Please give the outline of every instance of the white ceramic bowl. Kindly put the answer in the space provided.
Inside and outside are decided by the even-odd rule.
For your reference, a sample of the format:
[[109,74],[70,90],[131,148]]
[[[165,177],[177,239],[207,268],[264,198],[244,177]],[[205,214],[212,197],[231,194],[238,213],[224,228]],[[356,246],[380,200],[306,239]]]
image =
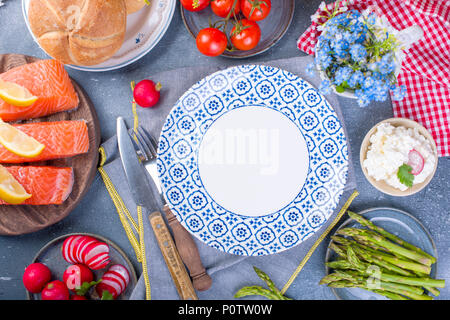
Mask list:
[[[389,118],[378,123],[367,133],[361,145],[360,152],[360,163],[363,172],[368,181],[377,189],[382,192],[394,196],[408,196],[418,192],[427,186],[433,177],[437,167],[438,160],[436,144],[431,134],[420,124],[412,120],[405,118]],[[431,174],[423,182],[416,184],[404,191],[391,186],[384,181],[376,181],[373,177],[369,176],[367,170],[363,165],[363,163],[366,158],[368,149],[370,145],[370,137],[375,133],[377,126],[382,123],[388,123],[395,127],[402,126],[408,128],[417,128],[419,133],[428,139],[431,144],[435,157],[435,165]]]

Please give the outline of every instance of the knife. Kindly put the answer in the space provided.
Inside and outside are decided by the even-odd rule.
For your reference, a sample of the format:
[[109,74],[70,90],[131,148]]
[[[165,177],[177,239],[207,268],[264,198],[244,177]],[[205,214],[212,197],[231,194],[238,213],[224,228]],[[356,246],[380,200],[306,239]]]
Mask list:
[[143,214],[149,214],[150,223],[155,234],[155,236],[175,285],[180,298],[184,300],[198,300],[190,278],[176,248],[167,226],[156,204],[147,176],[146,170],[139,160],[133,142],[128,134],[127,128],[123,118],[119,117],[117,120],[117,132],[119,151],[122,163],[132,196],[136,204],[142,208]]
[[204,291],[209,289],[212,284],[212,280],[202,263],[198,248],[192,236],[181,224],[168,205],[162,192],[160,179],[158,173],[156,161],[157,155],[157,147],[151,135],[147,133],[143,127],[138,126],[137,129],[129,129],[129,133],[133,140],[137,145],[137,153],[142,163],[152,179],[157,190],[163,205],[162,209],[166,216],[169,226],[172,230],[175,244],[182,259],[190,274],[194,288],[199,291]]

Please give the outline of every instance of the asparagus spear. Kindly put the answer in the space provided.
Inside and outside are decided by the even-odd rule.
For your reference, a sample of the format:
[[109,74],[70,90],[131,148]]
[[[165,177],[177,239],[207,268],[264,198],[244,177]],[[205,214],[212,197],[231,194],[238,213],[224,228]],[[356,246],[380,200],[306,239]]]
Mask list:
[[235,293],[235,298],[238,298],[250,295],[260,295],[272,300],[292,300],[284,296],[281,292],[275,285],[268,275],[258,268],[257,267],[253,267],[258,276],[266,283],[269,288],[270,289],[266,289],[260,286],[247,286],[240,289]]
[[353,219],[362,225],[377,232],[382,235],[386,238],[397,243],[398,244],[403,246],[408,249],[412,250],[431,260],[432,264],[436,262],[436,258],[430,255],[419,248],[390,233],[378,226],[377,226],[372,222],[366,219],[360,215],[350,211],[348,211],[348,215]]
[[[399,288],[397,284],[387,283],[382,283],[381,288],[376,290],[380,290],[389,292],[393,293],[397,295],[402,295],[415,300],[432,300],[432,297],[422,294],[413,293],[409,291]],[[347,280],[341,280],[339,281],[332,282],[327,286],[335,288],[360,288],[371,291],[375,289],[369,288],[363,283],[355,282]]]
[[383,237],[372,231],[362,229],[352,228],[344,228],[337,231],[337,235],[338,234],[354,237],[352,236],[358,236],[365,240],[385,248],[392,252],[411,259],[416,261],[427,266],[431,266],[432,263],[430,259],[416,252],[402,247],[391,242],[387,240]]
[[273,292],[260,286],[248,286],[240,289],[235,293],[235,298],[240,298],[245,296],[254,295],[264,296],[265,297],[272,300],[280,300],[279,296]]

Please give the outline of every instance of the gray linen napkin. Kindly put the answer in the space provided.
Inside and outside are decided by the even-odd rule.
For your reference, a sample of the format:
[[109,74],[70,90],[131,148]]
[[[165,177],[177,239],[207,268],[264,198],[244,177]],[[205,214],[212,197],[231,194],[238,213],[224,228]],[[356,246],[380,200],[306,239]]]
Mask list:
[[[356,187],[351,158],[349,164],[348,181],[339,204],[333,214],[318,232],[296,247],[280,253],[261,257],[245,257],[229,254],[208,246],[199,240],[195,238],[203,264],[213,279],[213,285],[209,290],[202,292],[197,292],[199,299],[233,299],[235,292],[243,286],[261,284],[261,281],[254,272],[253,266],[257,266],[269,275],[278,287],[283,287],[318,238],[335,218],[339,211]],[[150,109],[138,108],[139,124],[144,127],[157,139],[166,118],[171,109],[180,96],[196,82],[220,68],[214,67],[196,67],[179,69],[155,74],[151,78],[162,83],[164,88],[161,94],[161,99],[158,106]],[[151,299],[179,299],[176,289],[159,248],[147,217],[144,217],[144,231],[145,247],[151,290]],[[102,145],[106,154],[106,161],[103,167],[133,217],[137,222],[137,213],[136,206],[132,199],[119,156],[116,136],[108,140]],[[305,71],[307,65],[313,60],[310,56],[270,61],[263,63],[289,71],[301,77],[317,88],[320,81],[318,77],[311,77]],[[132,294],[131,299],[145,299],[145,288],[144,277],[141,276]],[[344,123],[337,98],[334,94],[326,95],[328,101],[334,108],[343,125]],[[159,208],[163,207],[155,187],[154,199],[159,202]],[[295,299],[295,290],[287,290],[286,295]],[[130,115],[127,119],[130,129],[133,123],[133,116],[130,110]],[[318,285],[312,283],[304,285]],[[259,297],[248,297],[252,299]]]

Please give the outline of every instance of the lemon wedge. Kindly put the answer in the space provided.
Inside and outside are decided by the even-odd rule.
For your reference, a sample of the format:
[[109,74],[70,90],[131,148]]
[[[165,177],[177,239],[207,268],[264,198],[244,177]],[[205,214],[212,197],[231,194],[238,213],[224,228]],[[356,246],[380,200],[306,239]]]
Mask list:
[[10,204],[19,204],[32,196],[31,194],[27,193],[23,187],[14,177],[4,166],[0,165],[0,198],[6,202]]
[[4,100],[5,102],[14,106],[21,107],[27,107],[33,104],[37,99],[37,97],[31,94],[29,90],[17,84],[10,82],[5,81],[0,79],[0,99]]
[[0,142],[6,149],[15,154],[23,157],[32,158],[38,156],[42,152],[45,147],[45,145],[39,142],[13,126],[7,123],[0,119]]

